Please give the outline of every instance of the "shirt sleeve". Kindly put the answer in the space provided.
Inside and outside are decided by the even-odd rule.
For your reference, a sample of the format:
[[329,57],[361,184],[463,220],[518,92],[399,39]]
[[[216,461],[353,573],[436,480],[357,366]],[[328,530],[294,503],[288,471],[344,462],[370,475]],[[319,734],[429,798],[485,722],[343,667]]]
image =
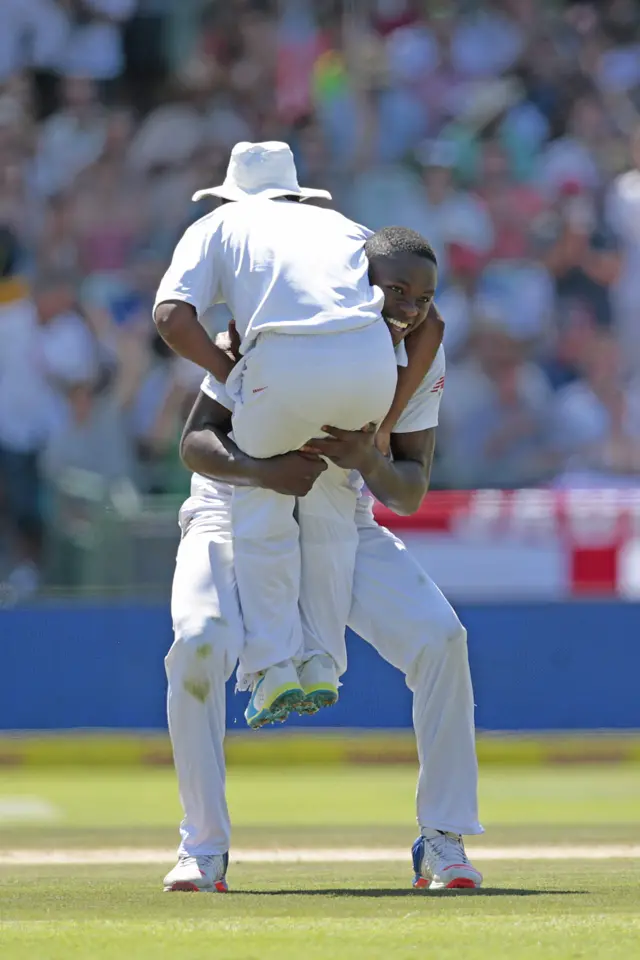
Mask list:
[[211,374],[207,374],[201,384],[200,387],[201,392],[211,399],[215,401],[233,413],[234,405],[233,400],[228,396],[225,385],[216,380]]
[[444,349],[441,345],[435,359],[428,373],[414,394],[393,431],[395,433],[407,433],[423,431],[438,426],[440,404],[444,387],[446,365]]
[[342,215],[343,224],[350,225],[351,231],[357,239],[361,239],[364,242],[374,235],[374,231],[356,221]]
[[199,318],[219,299],[219,271],[218,267],[219,225],[213,225],[209,217],[203,221],[199,221],[188,228],[176,247],[169,267],[160,283],[155,299],[154,310],[162,302],[176,300],[188,303],[194,307]]
[[374,235],[374,231],[360,224],[357,224],[357,231],[365,243],[368,239]]

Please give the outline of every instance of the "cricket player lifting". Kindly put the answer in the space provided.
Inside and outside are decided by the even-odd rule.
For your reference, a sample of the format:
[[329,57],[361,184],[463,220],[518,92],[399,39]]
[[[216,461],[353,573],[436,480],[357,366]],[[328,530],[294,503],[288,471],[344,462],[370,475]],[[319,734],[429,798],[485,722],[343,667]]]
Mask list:
[[[348,625],[404,675],[413,695],[413,719],[420,763],[416,815],[421,833],[412,850],[415,887],[479,887],[483,878],[466,857],[462,835],[483,833],[478,818],[473,696],[468,663],[466,632],[448,602],[395,536],[375,523],[371,497],[362,490],[362,477],[380,500],[401,514],[414,512],[427,489],[444,374],[444,354],[439,342],[443,333],[433,307],[429,319],[420,329],[431,337],[431,366],[391,433],[392,461],[376,453],[372,433],[336,430],[321,443],[308,444],[332,459],[335,470],[325,469],[317,454],[288,453],[268,459],[248,457],[230,437],[234,402],[223,385],[208,376],[186,425],[181,446],[183,461],[193,472],[192,493],[180,512],[181,537],[172,592],[173,644],[166,658],[169,726],[184,813],[177,866],[165,877],[165,890],[213,890],[226,888],[230,827],[225,795],[225,685],[242,651],[244,633],[235,577],[232,520],[233,490],[248,484],[298,498],[301,546],[309,533],[304,507],[311,491],[350,488],[355,495],[356,556]],[[371,242],[372,269],[386,296],[385,312],[396,341],[401,341],[424,315],[431,268],[427,259],[408,249],[390,249],[415,242],[398,232],[381,232],[382,252],[377,256],[375,237]],[[309,575],[301,589],[301,596],[314,591],[314,564],[311,556]],[[321,531],[321,518],[311,516],[317,533]],[[401,363],[404,343],[396,343]]]
[[[227,203],[189,228],[180,242],[156,296],[155,318],[160,332],[172,349],[208,370],[233,400],[233,437],[241,451],[257,459],[297,450],[327,424],[353,431],[397,414],[405,382],[396,396],[397,368],[391,341],[381,317],[383,292],[370,282],[364,244],[370,232],[336,212],[295,202],[327,192],[300,188],[289,146],[279,143],[241,144],[233,149],[225,183],[195,195],[221,196]],[[232,514],[236,574],[246,637],[240,681],[255,692],[247,711],[248,724],[256,727],[280,718],[307,699],[293,662],[312,633],[317,649],[336,649],[342,644],[349,607],[356,546],[352,523],[346,525],[344,497],[312,489],[306,507],[325,531],[326,547],[341,539],[341,550],[328,555],[320,594],[333,617],[307,616],[299,601],[302,560],[294,498],[249,484],[234,489]],[[237,365],[211,341],[198,319],[216,302],[226,302],[233,313],[241,341],[241,360]],[[413,348],[409,374],[421,380],[427,368],[421,351]],[[334,701],[338,691],[328,690],[323,703]]]

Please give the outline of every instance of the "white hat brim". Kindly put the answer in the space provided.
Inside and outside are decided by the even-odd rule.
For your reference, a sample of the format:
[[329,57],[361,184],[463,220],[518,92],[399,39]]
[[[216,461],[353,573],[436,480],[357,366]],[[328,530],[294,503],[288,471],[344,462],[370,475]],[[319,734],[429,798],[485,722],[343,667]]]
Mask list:
[[332,200],[332,196],[328,191],[320,189],[300,188],[296,190],[280,188],[273,188],[265,189],[254,192],[245,191],[237,187],[221,185],[197,191],[192,197],[192,201],[196,202],[207,196],[212,196],[234,201],[252,198],[274,199],[285,196],[298,196],[302,199],[320,198]]

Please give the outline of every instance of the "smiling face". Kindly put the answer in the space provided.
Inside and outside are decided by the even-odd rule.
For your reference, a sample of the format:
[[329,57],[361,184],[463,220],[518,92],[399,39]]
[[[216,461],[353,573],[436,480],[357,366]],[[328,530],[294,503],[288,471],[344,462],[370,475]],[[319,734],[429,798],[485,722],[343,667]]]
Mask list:
[[400,342],[425,319],[435,294],[437,279],[437,268],[431,260],[413,253],[400,252],[391,256],[373,257],[370,262],[370,273],[371,281],[382,289],[385,297],[383,309],[383,316],[389,327],[394,345]]

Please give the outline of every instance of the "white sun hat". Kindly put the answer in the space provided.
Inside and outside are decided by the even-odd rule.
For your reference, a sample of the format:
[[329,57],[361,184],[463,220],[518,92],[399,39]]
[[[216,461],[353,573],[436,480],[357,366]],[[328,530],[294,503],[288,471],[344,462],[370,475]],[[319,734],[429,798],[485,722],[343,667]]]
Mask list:
[[206,196],[214,196],[234,201],[255,197],[273,199],[284,196],[297,196],[303,199],[312,198],[322,198],[331,199],[331,194],[327,190],[303,188],[299,187],[295,163],[291,149],[286,143],[273,141],[260,143],[241,142],[235,145],[232,151],[225,180],[223,185],[197,191],[191,199],[195,202]]

